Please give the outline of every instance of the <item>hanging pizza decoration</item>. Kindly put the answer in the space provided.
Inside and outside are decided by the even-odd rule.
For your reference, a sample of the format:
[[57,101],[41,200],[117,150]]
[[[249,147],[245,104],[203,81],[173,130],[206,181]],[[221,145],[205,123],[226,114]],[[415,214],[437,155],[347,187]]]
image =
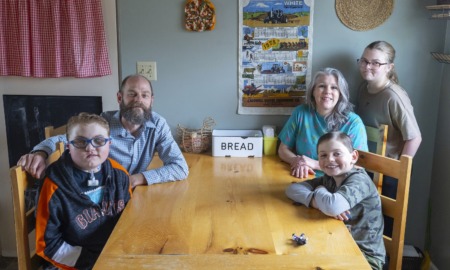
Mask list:
[[187,30],[192,31],[209,31],[214,29],[216,20],[215,17],[215,8],[212,2],[208,0],[187,0],[185,7],[185,26]]

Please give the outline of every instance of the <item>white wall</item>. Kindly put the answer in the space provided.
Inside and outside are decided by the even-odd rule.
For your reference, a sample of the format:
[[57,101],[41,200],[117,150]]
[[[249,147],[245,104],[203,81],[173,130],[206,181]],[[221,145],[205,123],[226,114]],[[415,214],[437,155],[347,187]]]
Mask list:
[[[115,1],[109,0],[102,0],[104,21],[108,45],[109,55],[112,71],[112,75],[103,77],[86,79],[68,78],[45,79],[18,77],[0,77],[0,95],[3,100],[3,94],[44,95],[65,95],[88,96],[102,96],[103,110],[113,110],[118,109],[116,98],[116,94],[119,80],[118,73],[117,37],[116,20],[116,6]],[[9,176],[7,144],[4,114],[3,101],[0,101],[0,143],[1,147],[0,158],[0,176],[0,218],[1,254],[4,256],[16,256],[16,252],[13,213],[12,200],[10,188],[10,180]]]

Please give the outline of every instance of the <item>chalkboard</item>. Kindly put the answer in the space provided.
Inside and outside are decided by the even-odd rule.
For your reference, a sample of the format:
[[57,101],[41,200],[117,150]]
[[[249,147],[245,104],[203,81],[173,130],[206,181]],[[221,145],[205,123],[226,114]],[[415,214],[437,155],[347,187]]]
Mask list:
[[33,95],[3,95],[3,99],[5,115],[5,119],[9,160],[9,167],[15,166],[22,155],[30,152],[35,145],[45,139],[44,130],[46,126],[51,126],[58,127],[67,123],[67,121],[71,116],[76,115],[81,112],[86,112],[98,114],[102,113],[102,100],[100,96],[55,96]]

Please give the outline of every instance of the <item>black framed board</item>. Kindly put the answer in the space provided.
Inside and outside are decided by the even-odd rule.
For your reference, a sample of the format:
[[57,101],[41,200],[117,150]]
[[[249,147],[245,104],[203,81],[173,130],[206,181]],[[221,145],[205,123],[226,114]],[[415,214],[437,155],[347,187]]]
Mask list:
[[46,126],[51,126],[58,127],[65,124],[70,117],[81,112],[86,112],[98,114],[102,113],[102,100],[100,96],[58,96],[36,95],[3,95],[8,150],[9,162],[10,167],[14,166],[22,155],[30,152],[33,147],[40,142],[45,139],[44,130]]

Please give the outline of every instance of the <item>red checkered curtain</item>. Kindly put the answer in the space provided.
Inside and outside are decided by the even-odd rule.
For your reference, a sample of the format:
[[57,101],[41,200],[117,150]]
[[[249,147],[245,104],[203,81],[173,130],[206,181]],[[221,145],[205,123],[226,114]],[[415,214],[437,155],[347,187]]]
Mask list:
[[97,77],[110,75],[111,71],[104,28],[101,4],[101,0],[0,0],[0,76],[51,77]]

